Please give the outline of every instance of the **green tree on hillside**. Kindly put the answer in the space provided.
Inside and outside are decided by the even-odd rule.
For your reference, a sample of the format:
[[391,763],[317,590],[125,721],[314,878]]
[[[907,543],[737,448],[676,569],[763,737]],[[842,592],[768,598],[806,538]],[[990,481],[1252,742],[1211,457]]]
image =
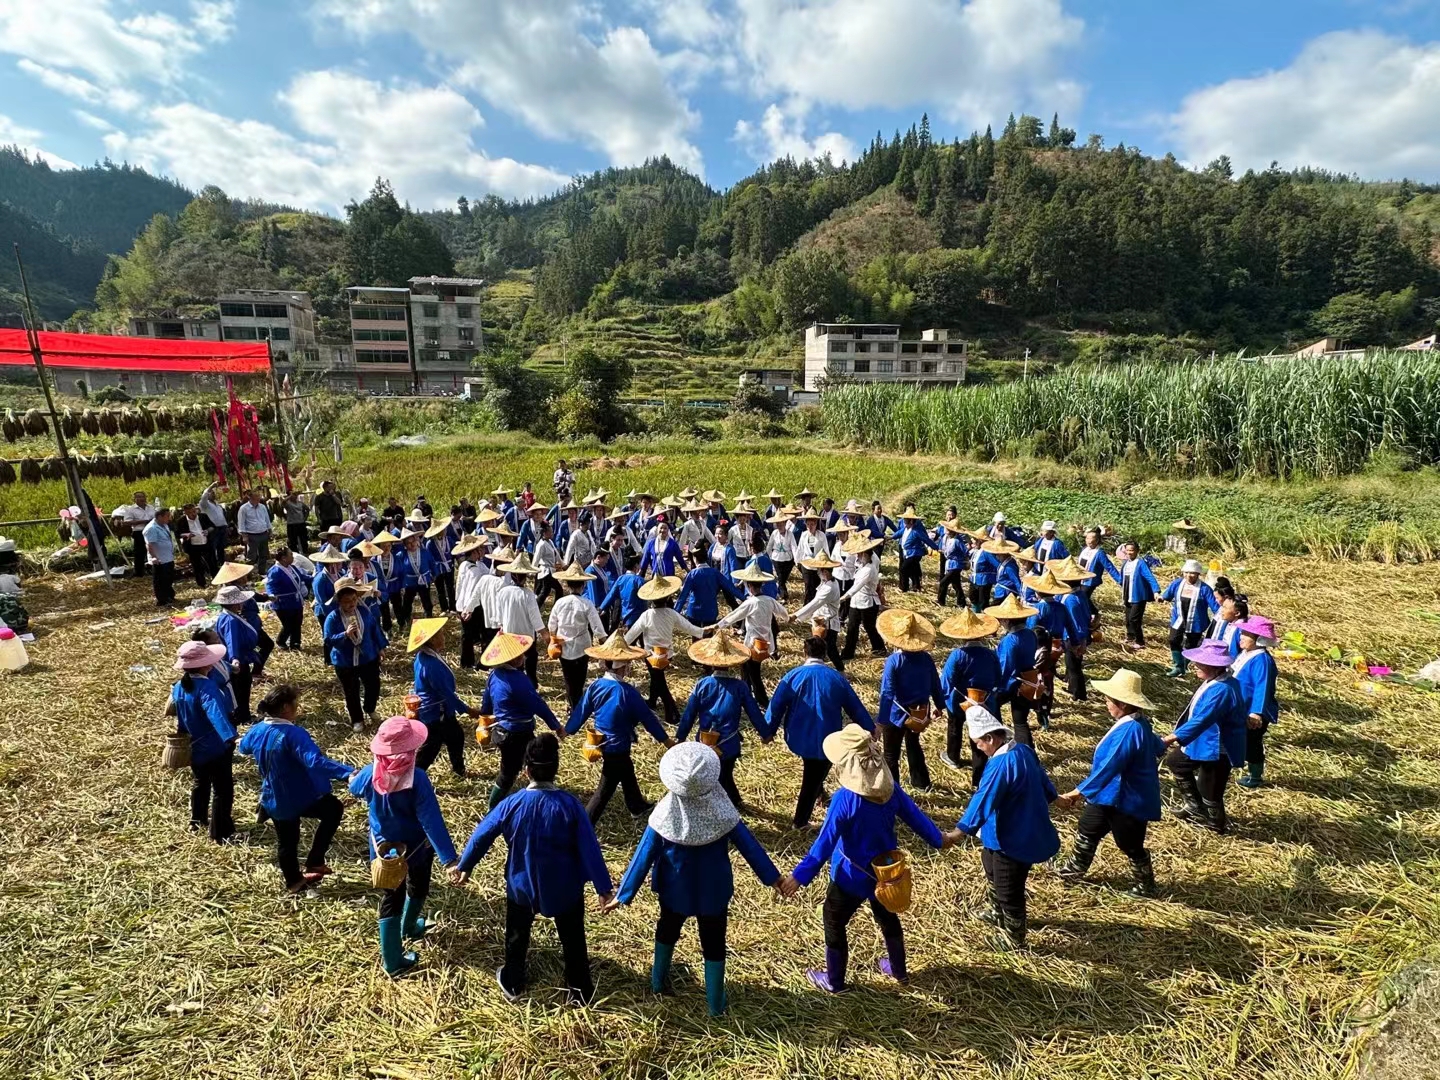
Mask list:
[[348,223],[342,267],[351,284],[404,286],[412,276],[432,275],[453,276],[455,271],[453,258],[437,232],[417,214],[400,205],[388,181],[378,178],[367,199],[359,203],[351,202],[346,208]]
[[584,345],[572,351],[567,359],[563,390],[557,403],[556,427],[559,434],[570,438],[592,436],[607,441],[630,430],[633,425],[633,416],[619,401],[633,381],[633,367],[629,361],[613,353]]

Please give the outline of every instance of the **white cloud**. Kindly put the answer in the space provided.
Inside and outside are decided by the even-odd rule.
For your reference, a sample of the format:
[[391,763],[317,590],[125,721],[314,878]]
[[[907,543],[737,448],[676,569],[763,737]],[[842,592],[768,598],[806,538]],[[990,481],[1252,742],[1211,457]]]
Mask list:
[[639,7],[652,17],[654,30],[658,36],[690,46],[708,45],[721,40],[727,32],[725,20],[710,7],[706,0],[641,0]]
[[480,114],[462,95],[450,88],[382,84],[340,71],[319,71],[299,75],[278,97],[306,138],[298,138],[270,124],[224,116],[189,102],[150,109],[147,126],[135,132],[114,131],[104,137],[109,152],[168,174],[194,188],[213,182],[233,194],[337,212],[350,199],[362,198],[379,175],[391,179],[399,195],[424,208],[448,206],[461,194],[474,195],[477,189],[515,197],[546,195],[570,179],[551,169],[487,155],[473,147],[469,134],[483,123]]
[[235,0],[191,0],[194,30],[198,36],[209,42],[217,43],[228,39],[234,31]]
[[734,0],[739,21],[737,42],[753,91],[852,109],[928,106],[952,120],[981,125],[1022,107],[1041,112],[1074,110],[1083,94],[1079,85],[1062,74],[1062,58],[1081,41],[1084,22],[1064,11],[1063,0],[795,0]]
[[805,122],[809,110],[803,101],[792,101],[783,106],[772,103],[766,109],[758,125],[742,119],[736,122],[734,138],[756,161],[767,162],[776,158],[788,156],[798,161],[824,157],[827,153],[836,165],[856,159],[856,146],[850,139],[836,132],[828,132],[811,139],[805,136]]
[[1251,78],[1233,80],[1191,93],[1171,120],[1172,133],[1187,160],[1202,164],[1226,153],[1238,168],[1266,168],[1273,159],[1292,166],[1312,165],[1371,178],[1440,178],[1440,43],[1416,45],[1378,31],[1333,32],[1309,41],[1290,66]]
[[[581,0],[469,0],[465,3],[443,4],[430,0],[317,0],[315,10],[322,27],[329,18],[362,35],[395,34],[400,27],[409,31],[427,52],[451,66],[451,81],[472,90],[550,139],[577,141],[603,151],[613,164],[630,164],[661,153],[698,172],[703,169],[702,155],[689,136],[700,120],[667,79],[671,68],[644,30],[633,26],[604,26],[597,10]],[[585,35],[581,27],[596,27],[598,40]]]
[[76,168],[75,163],[42,149],[37,145],[42,136],[41,132],[20,125],[7,116],[0,114],[0,146],[17,146],[32,157],[46,160],[53,168],[62,169]]
[[50,89],[89,104],[98,106],[102,105],[125,111],[131,111],[140,107],[143,102],[142,96],[131,90],[121,87],[103,88],[81,77],[37,63],[27,58],[22,58],[17,63],[17,68]]

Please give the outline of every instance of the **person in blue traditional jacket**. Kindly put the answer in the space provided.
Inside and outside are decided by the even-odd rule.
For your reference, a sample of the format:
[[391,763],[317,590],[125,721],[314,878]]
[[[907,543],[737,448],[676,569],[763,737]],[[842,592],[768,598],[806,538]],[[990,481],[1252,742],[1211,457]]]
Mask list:
[[435,522],[424,534],[426,552],[430,557],[433,569],[432,579],[436,590],[436,602],[441,613],[454,611],[454,562],[451,554],[459,525],[459,511],[457,507],[452,509],[452,518]]
[[893,534],[899,545],[899,583],[902,592],[923,591],[923,560],[928,551],[939,551],[938,547],[921,518],[912,507],[908,507],[900,516],[900,524]]
[[[288,893],[298,894],[333,872],[325,859],[343,815],[343,805],[331,792],[332,782],[348,780],[358,770],[326,756],[298,721],[300,692],[294,685],[281,684],[271,689],[259,703],[260,720],[245,733],[237,748],[240,753],[254,758],[261,779],[260,806],[276,827],[277,861]],[[298,854],[301,818],[317,820],[314,837],[302,871]]]
[[707,673],[694,684],[676,731],[675,740],[683,743],[694,729],[700,741],[713,748],[720,758],[719,784],[737,808],[743,804],[734,778],[734,771],[742,750],[741,725],[742,713],[748,717],[757,733],[763,736],[766,731],[764,715],[747,683],[736,672],[749,658],[749,651],[726,630],[720,630],[711,638],[693,643],[688,650],[689,657]]
[[823,739],[845,726],[847,716],[869,734],[874,732],[874,721],[846,677],[826,663],[826,647],[823,641],[812,636],[806,638],[802,646],[806,659],[780,679],[767,708],[762,740],[769,741],[783,726],[787,748],[802,760],[802,776],[792,823],[796,829],[809,827],[815,803],[832,765],[823,750]]
[[883,667],[876,715],[886,758],[898,782],[900,775],[900,751],[905,749],[912,790],[923,793],[931,790],[931,778],[920,737],[936,716],[943,715],[946,705],[938,670],[929,651],[935,641],[935,628],[928,620],[912,611],[895,607],[883,613],[877,621],[878,631],[892,651]]
[[566,987],[571,1004],[588,1004],[595,995],[585,930],[584,890],[587,883],[593,885],[603,910],[612,901],[613,887],[594,828],[578,798],[556,786],[559,763],[559,742],[552,734],[541,734],[527,743],[524,762],[528,786],[493,807],[472,833],[450,878],[453,884],[462,885],[499,836],[506,840],[506,911],[504,937],[504,963],[495,976],[506,1001],[515,1002],[527,986],[527,962],[533,925],[537,916],[552,919],[561,945]]
[[327,618],[324,629],[324,646],[342,689],[353,732],[363,731],[366,718],[375,721],[380,691],[381,656],[388,643],[377,616],[362,603],[371,588],[348,577],[339,580],[336,586],[335,607]]
[[234,585],[223,585],[212,600],[222,609],[216,619],[215,630],[226,647],[231,673],[231,685],[236,704],[233,721],[241,727],[252,722],[251,693],[255,669],[258,665],[258,635],[252,625],[243,617],[244,605],[254,599],[254,593]]
[[601,774],[599,782],[586,807],[592,823],[598,820],[618,786],[621,790],[629,810],[635,816],[650,812],[654,804],[646,800],[638,784],[632,756],[637,727],[643,727],[658,742],[667,747],[675,745],[638,689],[626,681],[631,663],[646,658],[646,650],[626,644],[622,632],[617,630],[602,644],[588,648],[585,654],[600,663],[601,673],[586,689],[568,719],[564,733],[573,734],[590,724],[601,740]]
[[1042,522],[1039,536],[1030,548],[1037,563],[1043,568],[1048,562],[1064,560],[1069,557],[1070,553],[1066,545],[1057,535],[1057,523],[1051,519]]
[[1269,650],[1277,641],[1275,625],[1270,619],[1254,614],[1238,625],[1239,652],[1230,668],[1239,690],[1243,710],[1247,717],[1246,744],[1246,758],[1248,773],[1238,781],[1241,786],[1253,788],[1262,786],[1265,761],[1265,736],[1269,727],[1278,720],[1278,703],[1276,694],[1277,670],[1274,659]]
[[977,615],[968,608],[963,609],[940,625],[939,631],[944,637],[968,643],[951,651],[941,671],[941,688],[945,695],[947,724],[946,749],[941,758],[943,765],[959,770],[965,744],[969,741],[972,784],[977,787],[988,758],[967,737],[964,727],[965,712],[973,703],[982,706],[998,717],[1004,683],[998,658],[993,648],[984,643],[999,630],[999,621],[988,615]]
[[1114,722],[1096,748],[1088,775],[1071,791],[1059,796],[1056,803],[1070,809],[1084,801],[1071,856],[1057,871],[1069,883],[1084,879],[1107,832],[1130,861],[1134,877],[1130,894],[1147,898],[1157,895],[1151,857],[1145,846],[1148,824],[1161,818],[1160,760],[1166,750],[1163,742],[1153,731],[1150,716],[1155,707],[1145,694],[1140,674],[1121,667],[1107,680],[1097,680],[1091,685],[1106,698],[1107,711]]
[[900,917],[877,900],[874,862],[898,856],[896,820],[904,822],[922,841],[938,851],[952,844],[895,781],[881,749],[864,729],[852,725],[825,737],[822,751],[835,767],[841,787],[831,799],[824,826],[808,853],[780,883],[780,894],[790,897],[813,880],[829,861],[830,879],[822,911],[826,960],[825,969],[806,972],[816,987],[834,994],[847,990],[848,923],[866,901],[885,941],[887,955],[879,961],[879,971],[903,984],[909,981],[905,943]]
[[1236,680],[1229,673],[1230,658],[1225,647],[1217,642],[1206,642],[1198,648],[1186,650],[1183,657],[1194,665],[1200,684],[1176,724],[1175,730],[1162,738],[1170,749],[1164,761],[1174,776],[1185,805],[1176,815],[1183,820],[1223,835],[1228,828],[1224,797],[1232,766],[1245,764],[1246,732],[1246,712]]
[[704,977],[708,1014],[715,1017],[726,1011],[725,976],[729,906],[735,889],[729,851],[732,846],[742,855],[762,884],[779,889],[780,873],[758,841],[741,820],[738,810],[720,786],[720,762],[710,749],[698,743],[680,743],[665,752],[658,771],[668,792],[655,807],[614,898],[605,907],[606,912],[633,901],[648,875],[659,901],[651,979],[652,993],[665,994],[674,951],[687,918],[695,918],[704,964]]
[[962,579],[970,561],[970,536],[959,524],[958,519],[953,519],[946,523],[942,523],[943,537],[939,543],[942,565],[937,586],[937,605],[945,607],[949,591],[953,588],[957,605],[963,606],[967,603]]
[[1093,578],[1090,573],[1081,569],[1072,560],[1057,569],[1056,578],[1071,588],[1060,599],[1068,614],[1070,624],[1064,639],[1066,689],[1072,700],[1086,701],[1086,682],[1083,668],[1084,658],[1092,640],[1094,615],[1085,587]]
[[1051,859],[1060,849],[1059,837],[1049,815],[1049,804],[1057,799],[1056,789],[1030,746],[1014,742],[1011,730],[982,706],[971,706],[967,711],[967,733],[990,760],[982,774],[980,785],[972,796],[951,837],[958,842],[960,835],[979,836],[982,844],[982,866],[991,890],[992,908],[980,916],[1003,931],[1002,947],[1024,948],[1027,933],[1026,880],[1033,865]]
[[1058,656],[1075,634],[1071,611],[1063,601],[1071,592],[1070,584],[1058,580],[1052,567],[1039,575],[1024,579],[1024,600],[1038,612],[1028,620],[1027,625],[1036,636],[1036,669],[1043,683],[1044,693],[1033,704],[1040,729],[1048,730],[1054,702],[1054,687]]
[[897,523],[890,517],[884,513],[883,505],[878,499],[871,503],[871,515],[865,520],[864,527],[874,538],[879,539],[883,542],[893,536],[897,529]]
[[641,576],[652,573],[656,576],[670,577],[675,575],[677,567],[688,568],[688,563],[679,543],[671,533],[668,519],[662,514],[657,522],[655,535],[646,541],[639,569]]
[[758,529],[751,534],[750,549],[745,565],[745,569],[756,570],[769,576],[773,579],[762,585],[761,594],[779,600],[781,594],[775,564],[766,552],[766,538]]
[[270,599],[270,605],[281,625],[281,630],[276,639],[277,647],[284,650],[300,650],[304,607],[309,591],[306,578],[294,564],[295,557],[290,548],[283,546],[276,550],[274,563],[266,574],[265,587]]
[[1134,653],[1145,648],[1144,629],[1144,615],[1146,606],[1160,596],[1160,587],[1146,557],[1141,557],[1138,544],[1132,539],[1120,545],[1118,553],[1121,557],[1118,570],[1112,566],[1110,574],[1120,588],[1126,631],[1126,648]]
[[234,836],[233,805],[234,798],[233,759],[236,736],[230,697],[222,685],[208,676],[212,668],[226,661],[226,645],[190,640],[179,647],[174,668],[183,674],[172,688],[167,713],[175,716],[178,731],[189,736],[192,783],[190,798],[190,829],[195,830],[208,829],[210,840],[225,844]]
[[1023,553],[1019,547],[1010,541],[988,541],[983,547],[996,559],[995,581],[991,591],[991,602],[998,605],[1011,595],[1023,596],[1021,566],[1017,559],[1023,554],[1028,556],[1028,552]]
[[464,701],[457,692],[455,675],[444,658],[447,641],[447,617],[416,620],[411,627],[407,651],[413,654],[413,689],[419,700],[416,718],[427,727],[429,734],[417,757],[419,767],[428,771],[443,747],[447,751],[453,774],[464,779],[466,775],[464,754],[466,734],[457,717],[461,712],[473,719],[480,715],[479,708]]
[[1084,584],[1083,588],[1094,607],[1095,603],[1093,595],[1107,574],[1118,580],[1118,571],[1103,546],[1102,531],[1097,527],[1091,526],[1085,530],[1084,545],[1076,555],[1076,561],[1082,569],[1093,575],[1088,583]]
[[373,558],[382,550],[363,540],[348,551],[349,567],[344,579],[367,585],[367,590],[362,600],[363,605],[368,613],[373,614],[377,622],[384,626],[382,613],[384,605],[378,594],[378,584],[373,568]]
[[1196,648],[1204,638],[1213,614],[1218,611],[1219,603],[1210,585],[1201,579],[1205,569],[1198,560],[1190,559],[1183,564],[1181,575],[1167,585],[1159,599],[1171,603],[1169,642],[1172,664],[1166,675],[1173,678],[1181,678],[1185,673],[1183,651]]
[[732,610],[744,600],[742,591],[734,585],[730,578],[710,564],[708,547],[702,544],[690,549],[694,568],[687,573],[675,605],[680,614],[696,625],[703,626],[714,624],[719,618],[719,596],[724,595],[728,600],[728,606]]
[[258,601],[267,601],[271,599],[262,586],[249,584],[255,569],[251,564],[231,561],[224,564],[213,576],[211,584],[218,589],[223,586],[232,585],[244,590],[248,594],[239,614],[254,631],[256,638],[250,669],[252,680],[258,681],[264,677],[264,668],[276,645],[275,640],[266,632]]
[[490,738],[499,747],[500,759],[498,772],[489,796],[489,806],[493,809],[508,794],[523,767],[526,746],[535,736],[535,719],[538,715],[553,731],[562,734],[564,729],[525,671],[526,658],[535,641],[532,637],[500,631],[496,634],[481,656],[482,664],[491,669],[482,698],[480,714],[494,718]]
[[1213,589],[1220,606],[1206,634],[1206,640],[1217,640],[1226,646],[1233,661],[1240,654],[1240,624],[1249,619],[1250,615],[1247,596],[1235,592],[1228,579],[1221,577],[1216,580]]
[[639,597],[639,591],[646,583],[640,571],[640,557],[632,553],[626,556],[626,570],[616,580],[597,606],[604,618],[608,616],[607,627],[613,630],[622,627],[628,631],[648,608],[648,602]]
[[1003,687],[1000,703],[1011,705],[1011,729],[1017,742],[1028,746],[1033,745],[1028,719],[1035,702],[1044,696],[1044,683],[1036,666],[1038,646],[1035,632],[1027,627],[1026,622],[1038,614],[1038,610],[1021,602],[1018,596],[1012,594],[1003,603],[986,609],[985,613],[999,620],[1001,636],[996,647],[996,656],[1000,663]]
[[416,596],[420,598],[425,619],[434,616],[430,588],[435,572],[433,556],[422,544],[422,536],[407,529],[399,535],[404,547],[396,553],[396,571],[401,580],[402,590],[400,604],[395,613],[400,628],[408,630],[413,617],[413,609]]
[[[334,550],[321,550],[310,560],[318,568],[311,581],[312,611],[323,635],[326,620],[334,609],[335,582],[344,574],[348,561],[345,556]],[[329,664],[328,650],[321,650],[325,655],[325,664]]]
[[999,557],[987,549],[988,539],[982,540],[975,534],[971,534],[971,540],[979,541],[969,548],[970,608],[979,615],[988,607],[992,606],[993,592],[999,569]]
[[350,780],[349,793],[368,804],[369,847],[372,860],[382,853],[403,851],[407,876],[398,886],[384,891],[379,906],[379,937],[381,962],[386,973],[395,978],[418,963],[418,954],[404,949],[404,941],[421,939],[431,923],[421,916],[430,888],[434,862],[437,855],[446,869],[455,868],[458,858],[429,777],[416,763],[416,754],[427,738],[427,730],[421,722],[393,716],[381,724],[370,744],[374,759]]
[[382,628],[388,635],[391,631],[403,588],[403,580],[397,573],[397,563],[394,546],[399,543],[398,535],[379,528],[370,543],[381,552],[372,559],[372,572],[375,577],[375,596],[380,606]]

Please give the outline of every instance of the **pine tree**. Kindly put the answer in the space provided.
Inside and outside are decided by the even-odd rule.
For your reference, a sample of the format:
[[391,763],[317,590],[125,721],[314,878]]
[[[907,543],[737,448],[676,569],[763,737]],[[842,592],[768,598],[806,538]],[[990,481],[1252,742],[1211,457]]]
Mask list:
[[917,212],[923,216],[929,216],[935,208],[938,184],[937,153],[932,147],[921,151],[922,155],[920,165],[915,174],[916,202]]
[[917,195],[914,168],[910,151],[906,149],[902,151],[895,179],[896,190],[903,196],[909,199],[914,199]]
[[923,150],[929,150],[932,144],[930,124],[928,117],[928,111],[922,115],[919,132],[919,147]]

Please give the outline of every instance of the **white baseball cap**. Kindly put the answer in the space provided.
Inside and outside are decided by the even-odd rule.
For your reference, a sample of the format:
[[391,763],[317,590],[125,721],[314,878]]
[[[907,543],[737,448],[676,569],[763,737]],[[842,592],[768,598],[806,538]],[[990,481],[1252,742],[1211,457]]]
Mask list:
[[1001,731],[1008,737],[1012,735],[1011,729],[1005,725],[988,710],[979,705],[971,705],[965,710],[966,725],[969,738],[973,741],[977,741],[981,738]]
[[1057,528],[1056,522],[1052,520],[1047,520],[1042,523],[1041,528],[1041,532],[1055,531]]
[[1006,515],[1002,512],[997,512],[994,516],[993,522],[997,524],[1006,522]]

